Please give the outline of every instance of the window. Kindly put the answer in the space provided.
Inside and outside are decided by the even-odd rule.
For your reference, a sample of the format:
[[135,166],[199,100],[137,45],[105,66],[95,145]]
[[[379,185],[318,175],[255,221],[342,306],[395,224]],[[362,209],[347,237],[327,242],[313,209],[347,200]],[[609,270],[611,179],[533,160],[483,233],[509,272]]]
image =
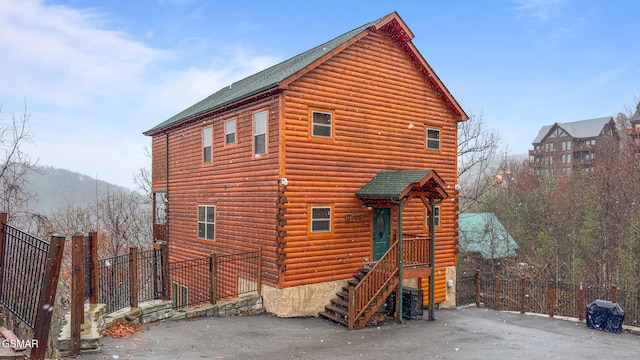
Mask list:
[[[434,224],[436,228],[440,227],[440,206],[433,206],[434,222]],[[428,210],[426,210],[426,228],[430,228],[430,220]]]
[[427,149],[432,150],[440,150],[440,130],[434,129],[427,129]]
[[198,238],[201,239],[211,240],[215,240],[215,206],[198,206]]
[[266,141],[267,119],[267,115],[266,111],[264,111],[254,115],[254,155],[261,155],[266,154]]
[[311,233],[322,233],[331,232],[331,206],[312,206],[310,209],[311,218],[310,219],[311,224],[310,225]]
[[203,163],[208,164],[212,163],[212,128],[205,128],[202,133],[203,139]]
[[328,138],[332,138],[332,113],[328,112],[312,111],[312,136],[317,137]]
[[237,143],[236,142],[236,120],[230,120],[225,123],[225,145],[229,145]]
[[155,210],[154,220],[155,224],[166,224],[167,212],[167,199],[166,192],[155,192],[154,196]]

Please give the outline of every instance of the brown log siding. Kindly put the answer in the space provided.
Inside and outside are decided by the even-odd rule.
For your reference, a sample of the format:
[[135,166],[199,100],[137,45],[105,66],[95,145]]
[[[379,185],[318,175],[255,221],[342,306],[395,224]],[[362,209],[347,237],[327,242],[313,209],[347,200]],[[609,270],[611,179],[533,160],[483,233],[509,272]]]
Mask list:
[[[355,193],[381,170],[393,170],[426,168],[435,169],[452,188],[446,190],[455,197],[457,122],[447,105],[429,85],[415,63],[390,39],[380,34],[372,33],[293,83],[284,93],[284,134],[286,138],[286,163],[284,171],[289,182],[287,190],[286,234],[284,249],[286,270],[282,280],[283,287],[350,278],[365,261],[371,260],[371,212],[355,197]],[[440,267],[455,265],[455,212],[458,204],[448,199],[442,206],[442,227],[438,229],[436,248],[436,265]],[[308,204],[333,204],[333,233],[325,235],[308,235]],[[331,111],[334,115],[334,137],[329,140],[312,137],[310,133],[310,109]],[[407,233],[425,233],[425,207],[420,201],[414,199],[404,207],[403,231]],[[441,133],[441,151],[429,151],[425,149],[426,128],[438,129]]]
[[[276,227],[274,222],[276,217],[277,183],[279,168],[279,124],[278,97],[272,97],[244,107],[210,117],[169,132],[169,233],[170,255],[172,260],[182,260],[209,255],[211,251],[226,253],[242,252],[255,249],[263,244],[263,260],[264,278],[267,283],[276,284],[278,278],[276,263]],[[264,110],[268,112],[267,154],[253,159],[253,114]],[[216,205],[216,241],[198,239],[197,205]],[[154,136],[153,147],[154,167],[153,178],[154,189],[163,189],[163,170],[165,166],[162,158],[165,134]],[[213,126],[212,164],[203,164],[202,146],[202,128]],[[224,122],[236,118],[236,145],[225,145]]]

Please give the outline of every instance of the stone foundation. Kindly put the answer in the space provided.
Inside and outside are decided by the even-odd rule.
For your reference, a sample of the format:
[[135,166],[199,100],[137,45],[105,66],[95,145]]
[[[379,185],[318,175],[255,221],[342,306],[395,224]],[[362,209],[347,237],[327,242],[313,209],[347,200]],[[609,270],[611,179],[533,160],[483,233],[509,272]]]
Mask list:
[[280,317],[317,316],[330,302],[347,282],[347,280],[336,281],[307,285],[303,285],[279,289],[266,285],[262,285],[262,292],[264,307],[266,311]]
[[[106,304],[95,304],[93,305],[85,304],[84,309],[84,322],[81,326],[81,334],[80,336],[81,342],[80,346],[81,352],[96,352],[100,351],[100,332],[105,329],[106,323],[106,315],[105,317],[106,308]],[[65,316],[65,324],[62,328],[59,336],[57,340],[57,346],[58,354],[62,356],[69,355],[71,346],[70,337],[70,328],[71,316],[68,312]]]
[[446,295],[446,299],[444,302],[440,303],[439,308],[444,309],[456,309],[456,266],[451,266],[446,268],[446,272],[445,276],[446,282],[445,281]]

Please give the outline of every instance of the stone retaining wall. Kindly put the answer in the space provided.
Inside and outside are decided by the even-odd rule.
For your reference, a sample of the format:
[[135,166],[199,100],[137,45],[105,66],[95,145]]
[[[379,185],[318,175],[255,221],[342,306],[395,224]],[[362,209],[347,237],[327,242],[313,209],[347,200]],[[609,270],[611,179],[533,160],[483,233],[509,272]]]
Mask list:
[[[85,305],[85,322],[82,327],[81,340],[81,352],[96,352],[100,350],[100,333],[109,324],[116,321],[134,324],[144,324],[157,321],[180,320],[189,318],[209,316],[227,316],[241,314],[257,314],[263,312],[263,303],[261,295],[254,294],[242,296],[238,298],[220,301],[215,304],[204,304],[176,310],[172,309],[172,302],[165,300],[154,300],[141,303],[139,307],[133,308],[128,307],[110,314],[105,314],[106,306],[102,304],[94,305]],[[58,352],[60,356],[70,355],[70,314],[67,314],[65,324],[58,338]]]

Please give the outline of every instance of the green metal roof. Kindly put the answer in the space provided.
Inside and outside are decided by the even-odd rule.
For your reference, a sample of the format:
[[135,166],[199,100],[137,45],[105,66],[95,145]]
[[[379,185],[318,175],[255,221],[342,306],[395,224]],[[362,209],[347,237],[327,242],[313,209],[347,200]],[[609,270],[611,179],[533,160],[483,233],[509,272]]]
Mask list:
[[143,133],[146,135],[150,135],[199,115],[222,107],[270,89],[275,89],[282,81],[295,74],[356,36],[371,27],[376,25],[389,16],[388,15],[377,20],[363,25],[314,48],[248,77],[223,88],[197,103],[159,124]]
[[418,183],[422,182],[427,176],[432,175],[436,176],[441,183],[441,180],[434,170],[403,170],[401,171],[382,171],[378,174],[356,193],[356,196],[360,198],[388,198],[392,200],[399,200],[408,189]]
[[486,259],[496,259],[515,256],[518,249],[518,245],[497,217],[492,213],[467,213],[459,215],[458,221],[459,229],[459,244],[462,250],[468,252],[478,252]]

